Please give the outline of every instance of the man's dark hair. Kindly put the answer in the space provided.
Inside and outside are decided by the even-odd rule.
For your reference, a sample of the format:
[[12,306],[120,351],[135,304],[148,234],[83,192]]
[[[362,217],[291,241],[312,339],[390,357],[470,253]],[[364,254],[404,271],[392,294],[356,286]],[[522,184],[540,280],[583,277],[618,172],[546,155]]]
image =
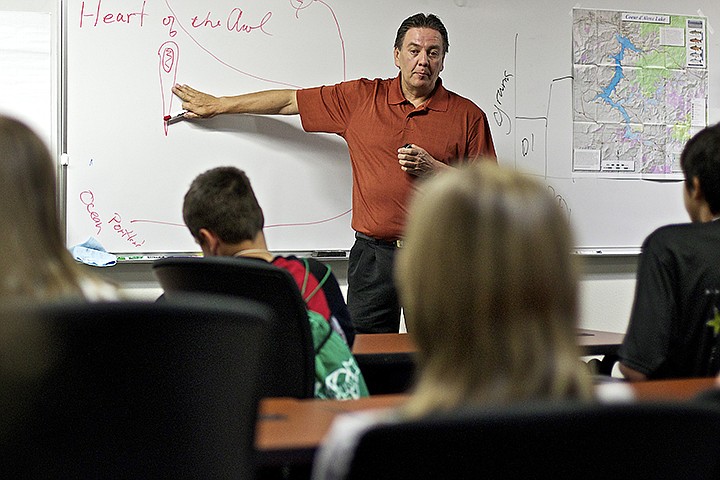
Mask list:
[[264,227],[264,216],[247,176],[243,171],[233,167],[218,167],[200,174],[192,183],[184,198],[183,209],[183,219],[194,238],[199,239],[199,229],[204,228],[213,232],[223,241],[229,243],[238,243],[245,240],[253,240]]
[[443,40],[443,54],[447,53],[449,49],[449,43],[447,30],[441,20],[433,14],[418,13],[404,20],[401,24],[397,32],[395,43],[394,47],[401,51],[405,36],[408,30],[412,28],[429,28],[439,32]]
[[709,205],[710,211],[714,214],[720,213],[720,124],[707,127],[699,132],[688,141],[680,157],[681,167],[684,173],[686,185],[690,192],[693,188],[693,178],[697,177],[705,199]]

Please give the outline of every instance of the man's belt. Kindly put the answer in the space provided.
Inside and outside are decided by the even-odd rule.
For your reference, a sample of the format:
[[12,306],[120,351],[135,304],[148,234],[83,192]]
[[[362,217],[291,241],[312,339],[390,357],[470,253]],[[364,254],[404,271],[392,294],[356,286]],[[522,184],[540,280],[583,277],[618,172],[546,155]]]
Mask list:
[[391,240],[377,239],[359,232],[355,232],[355,238],[377,245],[385,246],[395,248],[402,248],[403,244],[403,240],[401,239]]

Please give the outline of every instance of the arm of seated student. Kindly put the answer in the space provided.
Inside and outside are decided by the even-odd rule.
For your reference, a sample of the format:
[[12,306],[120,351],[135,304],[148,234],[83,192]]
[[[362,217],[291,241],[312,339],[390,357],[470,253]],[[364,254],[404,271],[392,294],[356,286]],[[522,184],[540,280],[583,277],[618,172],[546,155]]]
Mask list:
[[619,364],[619,369],[622,374],[627,380],[632,382],[637,381],[644,381],[648,379],[647,375],[644,374],[632,368],[627,366],[621,362]]
[[183,101],[182,108],[189,112],[184,115],[188,118],[210,118],[220,114],[234,113],[239,114],[268,114],[291,115],[299,113],[296,97],[296,90],[288,89],[263,91],[233,96],[217,97],[197,90],[187,85],[174,85],[171,91]]

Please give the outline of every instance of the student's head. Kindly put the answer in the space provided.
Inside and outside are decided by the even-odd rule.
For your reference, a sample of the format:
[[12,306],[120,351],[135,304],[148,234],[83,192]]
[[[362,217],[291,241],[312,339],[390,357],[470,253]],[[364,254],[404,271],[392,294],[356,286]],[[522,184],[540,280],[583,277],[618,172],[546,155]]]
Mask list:
[[413,414],[477,403],[501,403],[531,398],[555,398],[586,395],[589,390],[585,373],[581,368],[575,335],[577,308],[576,270],[571,253],[572,241],[567,220],[549,190],[528,177],[487,162],[441,174],[425,183],[412,203],[406,228],[405,247],[398,252],[396,278],[408,329],[418,345],[419,378],[416,393],[409,408]]
[[685,178],[685,199],[688,212],[693,221],[698,221],[698,204],[691,199],[700,199],[707,203],[711,215],[720,215],[720,124],[704,128],[687,142],[680,158],[680,162]]
[[264,217],[247,175],[242,171],[234,167],[217,167],[203,173],[195,178],[184,198],[183,211],[184,221],[193,236],[206,254],[205,231],[210,232],[224,243],[233,244],[254,240],[262,230],[264,225]]
[[0,115],[0,243],[2,247],[0,258],[0,295],[47,298],[58,295],[79,293],[78,276],[79,268],[66,249],[62,236],[57,204],[54,164],[48,149],[41,139],[27,126],[18,120]]

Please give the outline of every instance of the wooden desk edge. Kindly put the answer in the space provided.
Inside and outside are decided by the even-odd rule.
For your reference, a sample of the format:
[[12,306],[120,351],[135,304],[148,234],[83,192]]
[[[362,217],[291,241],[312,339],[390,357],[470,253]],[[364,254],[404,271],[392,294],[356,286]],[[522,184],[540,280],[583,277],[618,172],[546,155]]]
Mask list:
[[677,379],[667,380],[655,380],[640,382],[628,383],[632,389],[636,401],[686,401],[691,400],[696,396],[702,392],[716,387],[715,378],[711,377],[704,378]]
[[[357,334],[352,351],[355,356],[386,355],[413,354],[417,349],[408,333],[392,333],[388,334]],[[576,329],[579,347],[608,351],[618,348],[624,338],[624,333],[611,332],[580,328]]]
[[[341,401],[337,400],[304,400],[284,398],[269,398],[261,400],[260,415],[256,432],[256,444],[258,459],[258,465],[267,467],[311,463],[316,450],[335,417],[340,414],[361,410],[399,407],[409,396],[405,394],[379,395],[356,400]],[[636,401],[689,401],[700,393],[715,386],[715,378],[693,378],[695,379],[663,380],[621,384],[631,388]],[[289,427],[302,425],[309,417],[317,420],[312,426],[312,431],[293,432]],[[284,433],[279,441],[276,434],[278,429]]]

